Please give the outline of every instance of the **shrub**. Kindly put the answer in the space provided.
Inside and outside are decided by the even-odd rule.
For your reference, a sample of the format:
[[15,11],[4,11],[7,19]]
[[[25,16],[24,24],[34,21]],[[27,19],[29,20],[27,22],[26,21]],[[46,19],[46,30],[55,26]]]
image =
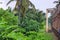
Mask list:
[[[15,15],[11,12],[7,10],[0,9],[0,40],[52,40],[52,36],[51,38],[50,34],[44,32],[40,32],[41,30],[39,29],[42,29],[40,24],[37,20],[31,19],[28,18],[30,17],[26,17],[23,22],[21,27],[21,24],[19,27],[18,25],[18,17],[17,16],[13,16]],[[43,26],[43,21],[42,24]],[[47,36],[47,37],[46,38],[46,36]]]

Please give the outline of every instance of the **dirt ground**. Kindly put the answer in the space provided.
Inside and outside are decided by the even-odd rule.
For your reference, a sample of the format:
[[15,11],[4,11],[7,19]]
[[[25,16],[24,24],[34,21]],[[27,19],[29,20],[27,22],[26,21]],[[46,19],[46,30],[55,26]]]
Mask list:
[[49,29],[49,34],[50,32],[53,37],[53,40],[58,40],[58,39],[53,32],[50,26]]
[[53,40],[58,40],[58,39],[53,32],[51,33],[53,37]]

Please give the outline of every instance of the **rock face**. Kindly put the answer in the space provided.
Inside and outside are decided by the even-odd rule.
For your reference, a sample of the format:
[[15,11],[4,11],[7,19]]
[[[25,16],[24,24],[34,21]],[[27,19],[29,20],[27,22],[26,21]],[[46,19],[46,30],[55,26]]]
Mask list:
[[52,14],[52,29],[58,38],[60,38],[60,3],[57,8],[56,8]]
[[51,8],[47,10],[49,14],[50,12],[51,14],[51,27],[53,31],[56,36],[56,38],[57,36],[59,40],[60,40],[60,0],[59,1],[59,2],[56,6],[56,8]]
[[60,6],[59,4],[58,8],[56,8],[53,12],[52,14],[51,12],[52,16],[52,27],[56,29],[58,32],[60,28]]

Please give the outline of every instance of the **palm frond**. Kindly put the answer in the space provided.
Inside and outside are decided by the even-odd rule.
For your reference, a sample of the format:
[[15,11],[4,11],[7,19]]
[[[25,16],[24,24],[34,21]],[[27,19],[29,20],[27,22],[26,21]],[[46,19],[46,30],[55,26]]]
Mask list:
[[29,5],[32,5],[30,6],[35,7],[34,4],[29,1]]
[[13,1],[15,0],[10,0],[7,4],[7,5]]
[[17,1],[13,11],[16,11],[19,3],[17,2],[19,1]]

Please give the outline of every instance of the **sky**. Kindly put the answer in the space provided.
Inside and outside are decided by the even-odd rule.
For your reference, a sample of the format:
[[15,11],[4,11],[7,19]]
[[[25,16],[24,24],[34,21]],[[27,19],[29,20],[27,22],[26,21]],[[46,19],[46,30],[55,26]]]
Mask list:
[[[35,6],[35,8],[43,11],[46,12],[46,9],[49,8],[53,8],[57,5],[52,2],[57,1],[55,0],[30,0]],[[8,9],[6,8],[9,6],[13,9],[16,3],[15,1],[11,2],[7,7],[6,3],[10,0],[5,1],[7,0],[0,0],[0,2],[2,2],[4,3],[0,4],[0,8]]]

